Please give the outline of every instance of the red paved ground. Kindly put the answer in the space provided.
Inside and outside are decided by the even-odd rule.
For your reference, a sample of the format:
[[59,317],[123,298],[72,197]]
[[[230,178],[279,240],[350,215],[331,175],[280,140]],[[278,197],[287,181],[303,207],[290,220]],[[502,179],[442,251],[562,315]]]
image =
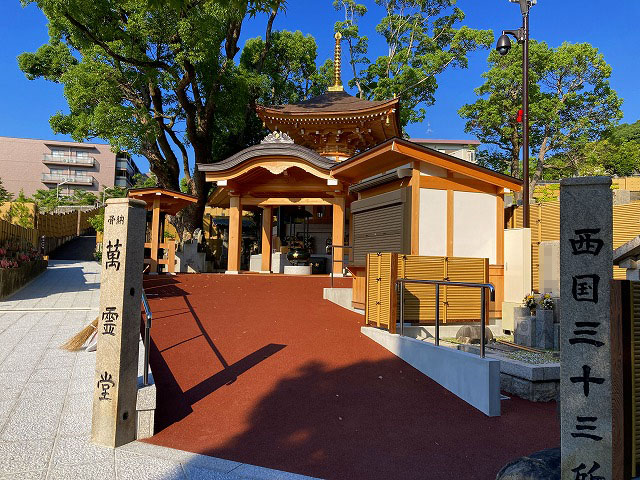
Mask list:
[[502,402],[502,417],[486,417],[360,333],[362,317],[322,300],[322,288],[328,286],[328,278],[244,275],[236,276],[209,274],[149,278],[144,281],[154,315],[152,366],[158,390],[157,433],[148,442],[277,469],[330,479],[492,479],[507,460],[560,444],[555,403],[537,404],[514,398]]

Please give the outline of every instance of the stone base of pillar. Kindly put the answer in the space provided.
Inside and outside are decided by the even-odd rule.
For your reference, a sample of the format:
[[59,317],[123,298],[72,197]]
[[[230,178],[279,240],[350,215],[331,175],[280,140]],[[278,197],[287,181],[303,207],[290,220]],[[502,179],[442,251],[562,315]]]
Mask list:
[[226,273],[224,274],[228,274],[235,275],[239,274],[239,271],[228,270],[224,272]]
[[312,271],[311,266],[302,265],[298,266],[288,265],[284,267],[284,275],[311,275]]
[[269,271],[261,271],[258,273],[263,274],[270,274],[273,272]]

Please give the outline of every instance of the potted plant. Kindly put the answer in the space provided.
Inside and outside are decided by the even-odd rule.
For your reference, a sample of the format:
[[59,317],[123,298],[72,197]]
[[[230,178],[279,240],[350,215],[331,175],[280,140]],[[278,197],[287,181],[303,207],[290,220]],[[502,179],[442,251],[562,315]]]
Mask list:
[[552,349],[554,345],[554,321],[553,317],[554,301],[550,294],[546,293],[540,298],[539,303],[540,307],[536,313],[536,347],[544,349]]

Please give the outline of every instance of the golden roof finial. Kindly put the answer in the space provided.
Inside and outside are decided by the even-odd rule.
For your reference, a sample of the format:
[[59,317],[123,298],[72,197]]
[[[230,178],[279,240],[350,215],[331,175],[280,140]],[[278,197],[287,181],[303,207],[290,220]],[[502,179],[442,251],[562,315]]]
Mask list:
[[340,92],[344,91],[341,78],[341,46],[340,42],[342,37],[341,33],[337,32],[335,35],[336,42],[335,46],[334,59],[334,85],[329,87],[328,90],[330,92]]

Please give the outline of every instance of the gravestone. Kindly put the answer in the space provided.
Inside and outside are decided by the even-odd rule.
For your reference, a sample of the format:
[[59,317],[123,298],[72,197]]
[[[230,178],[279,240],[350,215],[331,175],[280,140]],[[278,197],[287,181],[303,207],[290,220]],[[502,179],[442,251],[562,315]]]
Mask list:
[[569,178],[561,182],[560,241],[561,292],[560,299],[561,370],[560,377],[562,478],[597,478],[607,480],[612,479],[612,426],[610,320],[610,287],[612,276],[612,200],[611,181],[610,177]]
[[535,317],[532,316],[529,308],[525,307],[516,307],[514,310],[514,342],[519,345],[531,347],[535,345],[536,337],[536,328]]
[[91,439],[94,443],[111,447],[117,447],[135,440],[138,364],[141,312],[142,279],[146,217],[145,202],[133,199],[121,198],[108,200],[105,208],[103,250],[101,275],[100,306],[93,401],[93,410]]
[[536,313],[536,324],[535,328],[536,336],[535,347],[542,349],[553,349],[554,345],[554,325],[553,318],[554,312],[551,310],[538,309]]

